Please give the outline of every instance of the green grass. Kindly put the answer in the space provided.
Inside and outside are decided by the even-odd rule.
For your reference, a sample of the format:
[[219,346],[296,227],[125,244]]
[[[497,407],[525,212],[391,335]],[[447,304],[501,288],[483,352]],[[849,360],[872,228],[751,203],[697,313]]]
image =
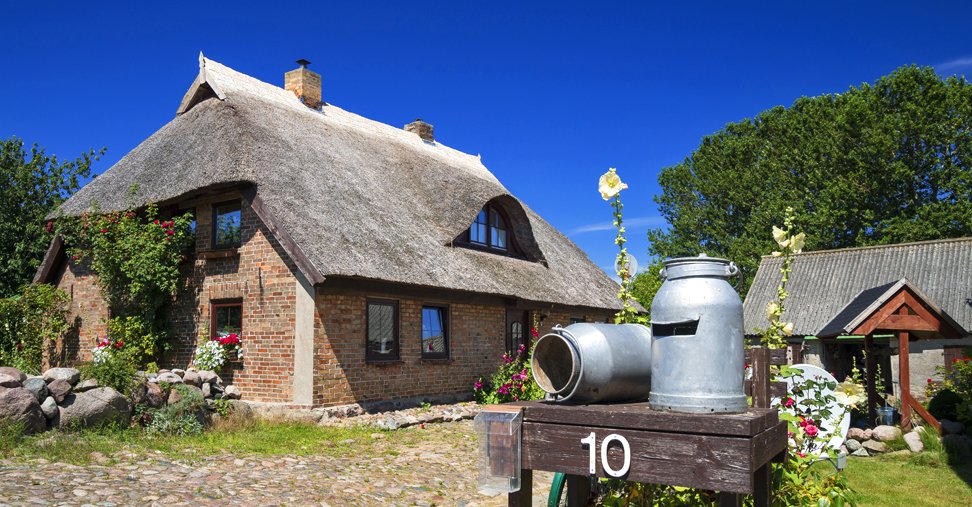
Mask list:
[[860,507],[930,506],[972,506],[972,463],[949,465],[937,450],[910,456],[896,457],[849,458],[846,473],[849,484],[858,494]]
[[[240,455],[342,455],[354,453],[367,453],[374,442],[370,435],[376,432],[373,428],[355,427],[349,428],[318,426],[307,423],[257,420],[249,422],[225,424],[218,428],[193,436],[150,435],[138,428],[106,428],[73,432],[49,432],[37,435],[21,436],[10,427],[0,427],[0,456],[25,459],[43,458],[49,461],[77,464],[87,464],[100,454],[111,459],[111,455],[120,451],[136,453],[160,453],[183,459],[202,459],[209,455],[228,453]],[[394,433],[387,433],[389,440],[395,439]]]

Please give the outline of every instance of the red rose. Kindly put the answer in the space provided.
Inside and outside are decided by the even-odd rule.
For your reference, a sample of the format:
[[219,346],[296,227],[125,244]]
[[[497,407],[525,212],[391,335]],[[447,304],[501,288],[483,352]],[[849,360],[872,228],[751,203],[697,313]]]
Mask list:
[[158,225],[160,224],[160,221],[158,219],[154,219],[156,220],[153,220],[153,224]]
[[101,233],[106,234],[108,232],[107,229],[103,228],[101,229]]
[[818,433],[818,429],[815,425],[809,424],[804,429],[804,430],[809,437],[814,438],[816,437]]
[[166,234],[170,236],[174,235],[174,231],[172,229],[168,229],[166,232]]
[[52,221],[48,221],[45,226],[45,228],[46,232],[50,233],[53,232],[53,223]]

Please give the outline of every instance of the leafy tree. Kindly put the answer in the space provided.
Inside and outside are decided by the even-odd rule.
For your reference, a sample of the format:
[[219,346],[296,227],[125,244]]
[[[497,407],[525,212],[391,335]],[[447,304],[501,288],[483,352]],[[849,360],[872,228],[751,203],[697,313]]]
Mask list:
[[62,162],[53,156],[46,156],[44,150],[34,144],[28,154],[21,139],[14,137],[7,140],[0,140],[0,296],[13,296],[22,285],[31,281],[52,238],[52,230],[44,221],[45,217],[70,195],[80,187],[81,180],[90,176],[90,164],[105,151],[84,153],[74,161]]
[[632,282],[631,292],[633,296],[646,310],[650,310],[651,303],[655,295],[660,288],[663,282],[660,276],[660,272],[663,266],[660,259],[649,266],[648,271],[641,271],[636,274]]
[[962,77],[941,78],[931,69],[906,65],[874,83],[849,88],[845,93],[799,98],[789,108],[775,107],[704,138],[698,149],[682,163],[663,169],[658,179],[664,192],[654,198],[670,228],[649,231],[650,252],[662,258],[706,253],[736,260],[744,276],[741,293],[745,293],[758,265],[761,254],[776,249],[767,232],[783,220],[782,211],[792,205],[797,221],[807,234],[807,250],[886,244],[972,235],[972,85]]

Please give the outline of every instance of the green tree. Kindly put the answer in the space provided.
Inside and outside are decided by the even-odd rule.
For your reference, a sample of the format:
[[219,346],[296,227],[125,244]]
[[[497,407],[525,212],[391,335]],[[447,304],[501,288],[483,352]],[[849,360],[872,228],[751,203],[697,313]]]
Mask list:
[[35,143],[27,153],[22,140],[15,137],[0,141],[0,296],[13,296],[21,286],[31,281],[52,238],[52,228],[45,223],[45,217],[70,195],[79,188],[82,180],[90,176],[90,164],[105,151],[84,153],[74,161],[62,162],[53,156],[48,156]]
[[636,274],[632,283],[631,292],[633,296],[645,309],[650,311],[650,305],[655,295],[660,288],[663,282],[660,275],[660,272],[663,266],[661,261],[659,260],[650,265],[647,271],[641,271]]
[[807,251],[965,236],[972,234],[972,84],[960,77],[941,78],[930,68],[905,66],[873,83],[849,88],[845,93],[799,98],[788,108],[776,107],[726,127],[702,140],[701,145],[683,163],[663,169],[658,179],[664,191],[654,199],[670,227],[649,231],[650,253],[662,258],[705,253],[735,260],[742,270],[741,294],[746,291],[763,253],[776,249],[767,232],[783,220],[782,211],[791,205],[807,237]]

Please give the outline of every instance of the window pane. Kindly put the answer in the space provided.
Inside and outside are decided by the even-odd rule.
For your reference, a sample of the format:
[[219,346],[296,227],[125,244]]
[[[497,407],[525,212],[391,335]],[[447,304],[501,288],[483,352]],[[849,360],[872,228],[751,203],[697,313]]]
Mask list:
[[514,343],[518,343],[522,342],[523,334],[522,323],[517,321],[511,324],[511,335]]
[[368,303],[368,319],[367,356],[376,359],[394,359],[398,357],[395,329],[396,309],[395,305],[387,303]]
[[445,355],[447,351],[446,345],[445,316],[445,309],[437,307],[423,307],[422,314],[422,351],[423,355]]
[[241,216],[240,204],[236,204],[216,206],[215,211],[215,217],[214,246],[218,248],[236,246],[240,244],[241,240],[240,234]]
[[506,249],[507,245],[507,235],[505,222],[500,214],[494,209],[490,209],[490,245],[496,248],[502,249]]
[[215,332],[216,337],[223,337],[233,333],[240,334],[242,321],[242,305],[214,306]]
[[485,210],[481,210],[470,228],[470,241],[475,243],[486,244],[487,240],[486,232],[487,230],[487,215]]

